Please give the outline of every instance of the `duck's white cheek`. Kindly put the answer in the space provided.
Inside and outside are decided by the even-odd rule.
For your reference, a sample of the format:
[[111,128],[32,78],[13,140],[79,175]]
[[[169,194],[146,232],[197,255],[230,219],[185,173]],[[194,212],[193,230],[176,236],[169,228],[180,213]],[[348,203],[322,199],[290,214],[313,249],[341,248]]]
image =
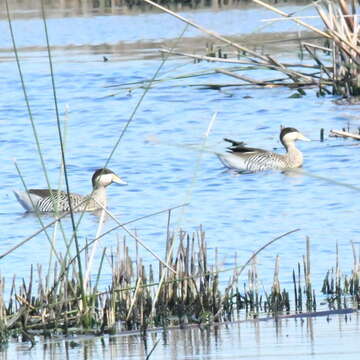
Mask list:
[[105,175],[101,175],[99,179],[99,184],[103,185],[104,186],[105,186],[111,183],[112,181],[112,174],[103,174]]
[[285,142],[294,141],[297,139],[297,134],[295,133],[291,133],[289,134],[288,134],[284,136],[284,140]]

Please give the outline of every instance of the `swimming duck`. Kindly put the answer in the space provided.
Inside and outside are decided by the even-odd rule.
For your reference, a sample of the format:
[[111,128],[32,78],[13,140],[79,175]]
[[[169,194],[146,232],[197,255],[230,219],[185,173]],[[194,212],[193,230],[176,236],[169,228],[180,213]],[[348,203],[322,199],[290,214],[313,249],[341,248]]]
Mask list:
[[[107,203],[106,188],[109,185],[114,182],[123,185],[128,184],[112,171],[106,168],[102,168],[95,171],[92,177],[92,182],[93,190],[91,194],[84,196],[74,193],[70,193],[70,199],[73,210],[77,212],[82,211],[94,211],[102,207],[99,204],[105,207]],[[43,189],[31,189],[26,192],[13,191],[17,199],[27,212],[31,212],[35,211],[44,212],[54,212],[55,210],[61,212],[70,210],[67,193],[62,191]]]
[[274,169],[275,170],[282,170],[301,167],[303,163],[303,156],[300,150],[296,149],[295,142],[297,140],[310,141],[310,140],[294,128],[287,127],[282,129],[280,133],[280,140],[287,152],[286,154],[279,154],[261,149],[246,147],[244,142],[240,142],[225,138],[224,140],[232,144],[227,148],[229,153],[223,154],[217,154],[220,160],[225,166],[241,171],[255,172]]

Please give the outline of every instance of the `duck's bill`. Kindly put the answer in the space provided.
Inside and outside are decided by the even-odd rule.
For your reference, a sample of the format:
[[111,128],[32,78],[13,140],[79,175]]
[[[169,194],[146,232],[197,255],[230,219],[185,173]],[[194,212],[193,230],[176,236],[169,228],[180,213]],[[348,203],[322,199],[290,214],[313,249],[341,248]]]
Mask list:
[[113,182],[123,185],[127,185],[127,182],[122,179],[118,176],[114,174],[113,173],[112,180]]
[[304,141],[310,141],[312,140],[306,137],[302,134],[299,134],[298,139]]

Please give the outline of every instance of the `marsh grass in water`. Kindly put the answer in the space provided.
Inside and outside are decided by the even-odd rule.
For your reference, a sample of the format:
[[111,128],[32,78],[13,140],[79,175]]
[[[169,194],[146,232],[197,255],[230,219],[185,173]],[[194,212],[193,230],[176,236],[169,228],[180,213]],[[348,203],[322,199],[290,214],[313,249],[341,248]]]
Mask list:
[[[315,312],[317,308],[315,290],[311,288],[310,259],[310,239],[306,241],[306,254],[293,275],[293,295],[289,289],[280,287],[280,257],[276,256],[273,283],[269,290],[260,288],[261,279],[257,271],[256,256],[251,256],[247,279],[241,290],[240,273],[243,265],[220,270],[215,251],[215,256],[210,257],[205,238],[205,232],[201,229],[191,235],[182,230],[167,237],[165,258],[176,273],[172,272],[159,261],[156,267],[152,264],[145,266],[141,257],[132,258],[125,238],[118,242],[117,248],[109,254],[104,249],[97,275],[87,283],[85,291],[87,307],[85,313],[76,262],[69,267],[65,275],[61,274],[61,264],[55,263],[51,282],[40,266],[31,266],[28,280],[23,279],[20,286],[16,286],[15,276],[5,303],[5,281],[1,279],[0,307],[1,343],[6,344],[8,336],[13,335],[32,342],[35,335],[42,335],[46,336],[89,333],[94,334],[113,333],[128,330],[138,330],[143,331],[157,327],[182,326],[189,324],[208,324],[226,321],[238,321],[243,316],[247,318],[259,317],[263,313],[278,316],[282,314]],[[334,271],[330,271],[326,276],[322,291],[328,295],[323,299],[331,310],[357,307],[360,299],[359,278],[359,264],[354,251],[354,267],[350,276],[346,278],[341,274],[338,260]],[[111,265],[112,279],[103,292],[99,288],[99,279],[103,261],[108,261]],[[221,273],[232,272],[227,286],[221,285]],[[178,244],[175,249],[174,242]]]

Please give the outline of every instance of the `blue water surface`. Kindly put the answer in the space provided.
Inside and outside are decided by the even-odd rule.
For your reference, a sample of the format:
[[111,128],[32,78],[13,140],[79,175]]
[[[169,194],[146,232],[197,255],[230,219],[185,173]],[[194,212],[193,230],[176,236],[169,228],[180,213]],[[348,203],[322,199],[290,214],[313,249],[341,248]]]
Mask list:
[[[218,247],[220,267],[233,267],[236,253],[238,263],[245,262],[254,251],[275,237],[297,228],[302,230],[277,242],[264,251],[258,259],[259,277],[266,283],[272,280],[275,256],[280,254],[280,275],[283,283],[290,283],[292,270],[303,257],[307,235],[311,239],[312,275],[314,284],[319,288],[326,271],[335,264],[335,250],[338,242],[342,268],[349,273],[352,266],[351,241],[359,242],[358,211],[358,191],[335,183],[346,183],[360,188],[359,171],[360,151],[355,141],[325,137],[325,142],[319,142],[319,130],[324,127],[326,136],[330,129],[348,127],[355,130],[360,126],[359,107],[335,105],[333,96],[317,97],[316,90],[310,90],[300,99],[289,98],[295,91],[284,88],[265,89],[249,87],[226,88],[223,92],[206,88],[188,87],[183,84],[232,82],[236,80],[218,74],[158,84],[147,93],[115,151],[108,166],[128,182],[126,187],[114,186],[108,187],[109,209],[120,221],[125,222],[150,213],[188,202],[190,206],[172,213],[171,230],[196,231],[201,223],[205,231],[211,262]],[[162,61],[157,48],[136,52],[138,41],[173,39],[181,33],[181,26],[173,19],[164,14],[54,18],[48,20],[51,43],[54,47],[53,58],[57,96],[66,149],[66,159],[71,191],[85,194],[91,191],[90,179],[94,170],[103,166],[112,151],[143,93],[144,89],[120,90],[107,86],[152,78]],[[42,187],[46,185],[13,54],[6,20],[0,22],[0,90],[0,149],[1,179],[0,202],[1,254],[39,229],[40,225],[35,216],[25,214],[12,193],[12,189],[22,189],[22,183],[14,165],[15,160],[28,187]],[[59,182],[60,151],[49,68],[41,19],[15,20],[14,25],[24,78],[35,125],[51,183],[55,188]],[[295,127],[314,140],[310,143],[298,143],[305,157],[304,170],[311,174],[333,180],[333,182],[301,174],[291,176],[276,172],[240,175],[227,171],[212,152],[225,150],[224,137],[242,140],[252,146],[283,152],[278,136],[281,125]],[[1,260],[0,270],[8,288],[14,273],[19,277],[27,277],[32,264],[42,264],[47,270],[50,248],[46,235],[41,234]],[[229,35],[249,32],[261,24],[258,20],[265,16],[263,10],[248,12],[234,10],[223,12],[197,12],[191,15],[201,23]],[[164,213],[129,225],[150,248],[160,255],[164,256],[168,214]],[[214,68],[219,65],[204,63],[196,64],[183,58],[171,58],[163,65],[159,77],[180,75]],[[87,213],[80,224],[79,241],[83,244],[95,236],[99,218]],[[125,235],[122,230],[103,237],[100,247],[115,248]],[[132,43],[135,55],[131,59],[123,58],[111,46]],[[147,264],[156,262],[141,246],[138,252]],[[249,74],[264,79],[270,75],[265,69]],[[216,120],[207,139],[204,135],[215,112]],[[61,222],[69,238],[71,226],[69,218]],[[283,60],[298,62],[296,56],[277,54]],[[189,145],[206,146],[207,152],[192,151]],[[126,235],[131,254],[135,253],[135,242]],[[102,279],[104,285],[109,278],[109,267],[107,262]],[[105,230],[116,226],[110,218],[105,225]],[[46,214],[42,219],[46,224],[54,219]],[[60,237],[57,242],[58,249],[65,251]],[[281,31],[289,31],[288,24],[282,23]],[[111,59],[103,63],[103,54]],[[99,249],[96,259],[98,263],[101,253]],[[193,29],[186,36],[193,36]]]

